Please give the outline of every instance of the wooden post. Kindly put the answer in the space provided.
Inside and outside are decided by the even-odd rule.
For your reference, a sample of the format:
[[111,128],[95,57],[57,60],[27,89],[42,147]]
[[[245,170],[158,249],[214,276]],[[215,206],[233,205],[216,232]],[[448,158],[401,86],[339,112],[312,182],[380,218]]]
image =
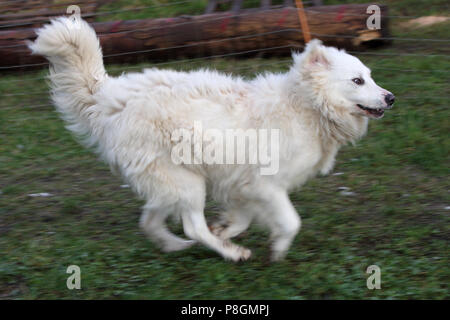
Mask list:
[[303,5],[302,0],[296,0],[296,5],[298,10],[298,14],[301,26],[302,32],[303,32],[303,36],[305,43],[308,43],[311,39],[310,30],[309,32],[309,27],[307,19]]
[[271,4],[271,0],[261,0],[261,7],[262,9],[266,9],[270,8]]
[[207,8],[206,6],[205,14],[213,13],[215,10],[217,5],[217,1],[215,0],[209,0],[208,3]]
[[243,0],[234,0],[232,8],[233,13],[234,12],[239,12],[242,6],[242,4]]

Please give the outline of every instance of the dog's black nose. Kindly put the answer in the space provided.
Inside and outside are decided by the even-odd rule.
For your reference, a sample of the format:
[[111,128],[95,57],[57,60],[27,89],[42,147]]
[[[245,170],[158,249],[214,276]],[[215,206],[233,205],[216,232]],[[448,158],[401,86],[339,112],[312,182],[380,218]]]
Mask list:
[[391,93],[390,93],[385,96],[385,102],[386,102],[388,106],[392,106],[394,104],[395,100],[395,96]]

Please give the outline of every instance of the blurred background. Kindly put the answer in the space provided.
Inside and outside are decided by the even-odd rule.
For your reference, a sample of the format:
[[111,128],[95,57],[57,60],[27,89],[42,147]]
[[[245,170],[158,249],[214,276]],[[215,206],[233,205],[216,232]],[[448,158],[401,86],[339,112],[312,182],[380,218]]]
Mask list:
[[[154,67],[181,70],[211,68],[250,79],[260,72],[286,72],[291,64],[290,51],[302,51],[304,38],[295,1],[206,1],[133,0],[123,1],[94,0],[66,1],[0,1],[0,299],[92,298],[203,299],[448,299],[449,259],[449,87],[450,29],[448,1],[388,0],[379,2],[382,29],[372,31],[366,27],[368,1],[303,1],[311,38],[319,38],[327,44],[345,48],[369,66],[376,82],[396,95],[396,105],[381,121],[371,121],[368,135],[356,145],[343,148],[331,175],[315,178],[290,197],[302,217],[303,225],[285,261],[271,265],[268,258],[269,242],[265,231],[255,226],[235,240],[254,250],[251,260],[240,265],[226,262],[214,252],[199,246],[177,253],[163,254],[149,242],[138,228],[141,201],[137,200],[128,187],[89,151],[80,146],[65,128],[49,101],[46,60],[30,56],[23,41],[35,38],[33,29],[47,22],[50,17],[66,14],[68,5],[78,4],[82,16],[94,26],[101,40],[109,74],[114,75]],[[381,290],[368,290],[366,268],[375,264],[381,268]],[[68,265],[78,265],[81,269],[81,290],[67,290]],[[212,217],[220,210],[214,202],[208,201],[207,216]],[[177,233],[183,233],[179,225],[171,225]]]

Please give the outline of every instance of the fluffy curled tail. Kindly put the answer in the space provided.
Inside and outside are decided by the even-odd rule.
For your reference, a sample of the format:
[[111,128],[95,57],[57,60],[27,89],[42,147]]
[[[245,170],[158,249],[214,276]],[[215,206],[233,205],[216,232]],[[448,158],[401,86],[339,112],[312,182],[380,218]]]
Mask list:
[[68,127],[77,134],[85,135],[90,133],[91,129],[89,118],[94,114],[90,107],[96,104],[93,96],[107,76],[103,63],[103,59],[99,41],[94,30],[84,20],[64,17],[60,17],[37,31],[38,39],[28,44],[33,53],[45,56],[50,61],[50,77],[53,102],[66,120],[72,125]]

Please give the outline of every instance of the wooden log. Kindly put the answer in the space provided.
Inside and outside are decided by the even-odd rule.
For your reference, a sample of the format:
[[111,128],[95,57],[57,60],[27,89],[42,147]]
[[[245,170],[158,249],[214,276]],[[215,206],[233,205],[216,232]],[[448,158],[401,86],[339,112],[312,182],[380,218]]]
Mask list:
[[[257,10],[253,9],[243,10],[238,13],[226,12],[193,16],[184,16],[173,18],[121,21],[97,23],[92,24],[100,38],[106,62],[131,62],[146,60],[156,61],[186,57],[201,57],[227,54],[246,51],[257,52],[261,50],[266,54],[289,54],[293,46],[299,46],[304,43],[296,8],[281,8],[269,10]],[[367,4],[352,5],[323,6],[306,9],[309,24],[312,37],[323,40],[324,44],[353,49],[360,49],[367,43],[388,36],[387,6],[381,6],[381,30],[367,30],[366,20],[369,16],[366,12]],[[0,32],[0,70],[4,67],[25,64],[33,64],[45,62],[41,57],[31,56],[23,41],[35,39],[35,32],[30,29]],[[281,47],[277,49],[268,48]]]

